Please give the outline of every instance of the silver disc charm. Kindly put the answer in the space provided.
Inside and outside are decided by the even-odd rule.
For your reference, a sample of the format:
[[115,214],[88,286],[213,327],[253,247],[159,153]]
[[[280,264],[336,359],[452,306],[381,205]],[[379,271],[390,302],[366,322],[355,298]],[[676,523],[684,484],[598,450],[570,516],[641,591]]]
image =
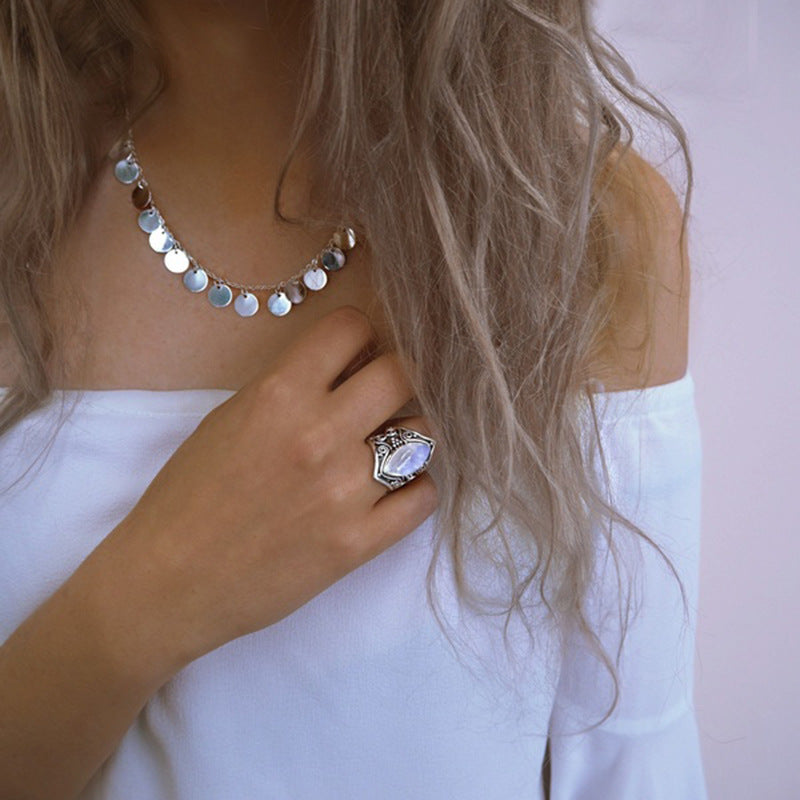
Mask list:
[[159,226],[149,234],[149,246],[155,251],[161,253],[165,253],[171,249],[175,244],[172,235],[163,226]]
[[374,457],[373,478],[392,491],[401,487],[426,470],[435,447],[435,440],[409,428],[398,426],[392,426],[379,433],[368,437],[365,441],[369,443],[373,449]]
[[306,271],[303,276],[303,282],[308,288],[314,291],[322,290],[327,283],[327,275],[325,270],[317,266]]
[[185,251],[178,247],[174,247],[164,254],[164,262],[166,269],[175,274],[182,274],[187,270],[190,264],[189,258]]
[[143,210],[149,207],[152,202],[152,195],[148,185],[145,181],[141,181],[136,185],[131,194],[131,200],[134,206],[139,210]]
[[208,292],[208,298],[211,305],[218,308],[222,308],[228,306],[231,302],[233,298],[232,290],[224,283],[215,282],[215,283]]
[[153,208],[148,208],[141,212],[138,217],[138,222],[140,229],[146,233],[151,233],[161,225],[161,218],[157,210]]
[[329,271],[335,271],[340,269],[344,266],[346,258],[343,252],[338,248],[332,248],[323,252],[321,259],[323,267]]
[[283,316],[289,313],[292,307],[292,302],[284,291],[279,290],[270,295],[267,301],[267,306],[270,312],[275,316]]
[[342,250],[349,250],[354,248],[356,244],[356,237],[352,228],[347,227],[335,232],[332,238],[335,245]]
[[208,285],[209,281],[207,273],[202,268],[193,268],[184,274],[183,282],[186,288],[190,291],[196,293],[204,291]]
[[124,158],[116,163],[114,169],[115,177],[121,182],[125,184],[131,184],[138,180],[141,173],[141,169],[137,163],[131,158]]
[[305,284],[295,279],[292,279],[285,285],[284,290],[286,294],[294,305],[302,303],[305,298],[307,293]]
[[255,294],[242,291],[236,298],[234,302],[234,309],[241,317],[248,317],[253,315],[259,310],[259,301]]

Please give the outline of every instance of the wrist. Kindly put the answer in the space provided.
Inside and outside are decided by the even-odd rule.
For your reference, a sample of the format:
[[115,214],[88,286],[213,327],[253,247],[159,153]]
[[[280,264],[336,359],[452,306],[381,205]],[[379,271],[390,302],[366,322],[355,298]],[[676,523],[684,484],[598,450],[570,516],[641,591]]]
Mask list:
[[155,691],[191,660],[179,647],[180,638],[173,635],[168,628],[168,615],[159,607],[155,568],[143,564],[127,551],[124,533],[127,524],[123,521],[87,558],[74,574],[65,588],[80,606],[80,624],[85,625],[87,634],[93,637],[100,656],[126,683]]

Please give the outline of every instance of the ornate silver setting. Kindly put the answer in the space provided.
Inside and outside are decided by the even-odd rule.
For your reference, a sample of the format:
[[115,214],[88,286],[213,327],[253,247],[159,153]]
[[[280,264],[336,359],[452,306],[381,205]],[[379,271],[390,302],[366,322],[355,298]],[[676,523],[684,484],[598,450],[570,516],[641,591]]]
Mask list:
[[411,429],[401,426],[390,426],[380,433],[369,436],[365,441],[372,445],[374,456],[373,478],[392,491],[398,489],[425,471],[431,459],[435,446],[435,440]]

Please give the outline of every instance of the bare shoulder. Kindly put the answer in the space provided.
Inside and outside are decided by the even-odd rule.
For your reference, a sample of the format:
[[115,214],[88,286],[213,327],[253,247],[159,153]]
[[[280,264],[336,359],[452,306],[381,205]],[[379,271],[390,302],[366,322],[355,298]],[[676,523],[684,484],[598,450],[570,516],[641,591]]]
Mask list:
[[610,272],[616,276],[608,327],[591,374],[602,382],[607,392],[669,383],[683,377],[688,368],[689,304],[691,277],[686,233],[682,238],[683,206],[669,182],[659,170],[630,148],[621,160],[606,207],[606,218],[613,233]]

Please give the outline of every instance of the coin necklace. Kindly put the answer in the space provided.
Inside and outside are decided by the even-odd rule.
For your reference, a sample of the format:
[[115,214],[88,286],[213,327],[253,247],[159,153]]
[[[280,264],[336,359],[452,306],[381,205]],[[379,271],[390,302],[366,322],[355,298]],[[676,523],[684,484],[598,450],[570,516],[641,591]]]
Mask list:
[[[138,227],[147,235],[150,248],[163,256],[163,264],[170,273],[183,275],[183,284],[191,293],[207,292],[209,303],[216,308],[224,308],[232,303],[236,312],[243,317],[253,316],[261,308],[257,294],[267,293],[266,307],[275,316],[284,316],[305,300],[308,290],[319,291],[327,285],[328,273],[340,270],[346,262],[345,253],[356,246],[356,237],[352,228],[344,227],[336,230],[322,250],[313,256],[299,272],[275,284],[242,284],[223,277],[202,266],[186,248],[167,224],[163,215],[155,203],[150,185],[145,177],[135,149],[131,128],[114,157],[114,176],[123,184],[133,186],[131,200],[138,213]],[[234,300],[234,289],[239,292]]]

